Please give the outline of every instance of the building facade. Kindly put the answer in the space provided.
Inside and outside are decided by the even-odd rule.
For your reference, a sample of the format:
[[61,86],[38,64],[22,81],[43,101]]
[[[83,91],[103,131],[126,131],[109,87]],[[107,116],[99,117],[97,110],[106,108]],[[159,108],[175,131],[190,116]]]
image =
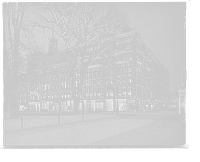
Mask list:
[[[170,88],[170,74],[169,70],[157,56],[149,45],[139,32],[137,30],[122,34],[101,40],[97,43],[92,43],[87,46],[87,52],[83,62],[87,62],[88,58],[95,57],[87,67],[83,75],[77,67],[73,66],[72,62],[79,61],[79,58],[74,55],[73,50],[69,49],[61,51],[56,50],[56,41],[51,37],[49,54],[37,54],[29,58],[28,65],[28,86],[26,102],[20,104],[25,105],[22,111],[35,112],[72,112],[76,110],[81,111],[108,111],[135,111],[159,108],[163,108],[168,105]],[[82,100],[76,109],[75,99],[78,94],[78,92],[82,99]],[[98,54],[94,52],[98,50]],[[77,86],[82,82],[81,86]]]

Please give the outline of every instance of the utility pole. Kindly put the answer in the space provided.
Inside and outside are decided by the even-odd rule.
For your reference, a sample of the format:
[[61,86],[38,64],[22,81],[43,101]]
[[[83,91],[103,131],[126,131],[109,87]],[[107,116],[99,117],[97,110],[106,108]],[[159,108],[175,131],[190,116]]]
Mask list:
[[179,76],[179,92],[178,90],[179,94],[179,99],[178,110],[178,114],[180,114],[181,104],[181,73]]

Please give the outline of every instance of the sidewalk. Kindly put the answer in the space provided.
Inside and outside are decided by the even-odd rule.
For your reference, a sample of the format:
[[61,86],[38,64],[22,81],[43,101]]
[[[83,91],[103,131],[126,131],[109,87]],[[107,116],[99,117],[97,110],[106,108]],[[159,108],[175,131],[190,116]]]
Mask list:
[[85,114],[84,117],[84,121],[82,114],[78,114],[62,116],[25,116],[17,118],[9,119],[4,119],[4,131],[14,131],[18,130],[35,128],[39,127],[52,126],[62,124],[73,123],[85,121],[96,120],[109,118],[113,118],[117,116],[118,115],[112,114],[98,114],[92,113],[90,114]]

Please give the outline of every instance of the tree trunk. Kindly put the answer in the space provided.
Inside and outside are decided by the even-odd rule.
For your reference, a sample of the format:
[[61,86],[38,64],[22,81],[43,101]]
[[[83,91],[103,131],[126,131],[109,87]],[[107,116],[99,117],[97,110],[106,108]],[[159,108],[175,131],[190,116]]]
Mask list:
[[[18,63],[18,54],[19,40],[19,36],[20,32],[19,34],[18,24],[16,23],[14,27],[14,45],[13,62],[13,74],[12,79],[13,83],[12,96],[11,113],[11,117],[13,118],[17,118],[19,117],[18,102],[18,69],[17,65],[18,67],[17,61]],[[17,20],[18,22],[18,19]]]
[[4,85],[4,113],[7,113],[9,110],[9,91],[8,93],[9,88],[8,86],[10,79],[9,65],[8,62],[8,54],[6,48],[5,32],[4,27],[4,23],[3,25],[3,52],[4,58],[5,68],[5,72],[6,72],[4,80],[3,79]]

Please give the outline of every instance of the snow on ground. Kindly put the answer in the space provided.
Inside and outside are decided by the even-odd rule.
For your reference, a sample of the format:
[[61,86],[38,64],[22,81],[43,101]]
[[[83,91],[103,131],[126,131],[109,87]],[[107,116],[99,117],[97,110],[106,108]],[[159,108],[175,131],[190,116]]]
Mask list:
[[14,134],[5,133],[4,140],[4,145],[7,146],[15,146],[34,145],[38,146],[49,145],[89,145],[89,144],[102,139],[112,136],[121,132],[124,132],[131,129],[153,122],[152,120],[133,120],[127,119],[113,118],[113,119],[101,121],[102,122],[95,122],[95,121],[83,124],[78,124],[72,127],[64,126],[63,124],[63,127],[58,129],[49,129],[41,132],[40,130],[38,133],[37,129],[27,132],[28,133],[23,132],[23,134],[14,133]]
[[[4,146],[37,146],[41,147],[46,146],[76,146],[80,145],[89,146],[93,144],[98,141],[123,133],[130,131],[134,131],[135,129],[140,127],[149,125],[149,124],[174,115],[175,113],[168,113],[166,112],[162,114],[156,113],[136,113],[132,112],[127,115],[127,111],[118,116],[111,114],[102,114],[84,115],[84,123],[82,120],[82,115],[68,116],[60,116],[61,123],[70,123],[68,124],[63,124],[47,127],[43,127],[32,129],[26,129],[15,131],[4,131]],[[52,124],[58,122],[58,116],[28,116],[24,117],[24,121],[27,120],[24,125],[27,124],[31,127],[43,124]],[[13,119],[13,125],[18,126],[16,123],[21,119]],[[101,120],[95,120],[99,118]]]

